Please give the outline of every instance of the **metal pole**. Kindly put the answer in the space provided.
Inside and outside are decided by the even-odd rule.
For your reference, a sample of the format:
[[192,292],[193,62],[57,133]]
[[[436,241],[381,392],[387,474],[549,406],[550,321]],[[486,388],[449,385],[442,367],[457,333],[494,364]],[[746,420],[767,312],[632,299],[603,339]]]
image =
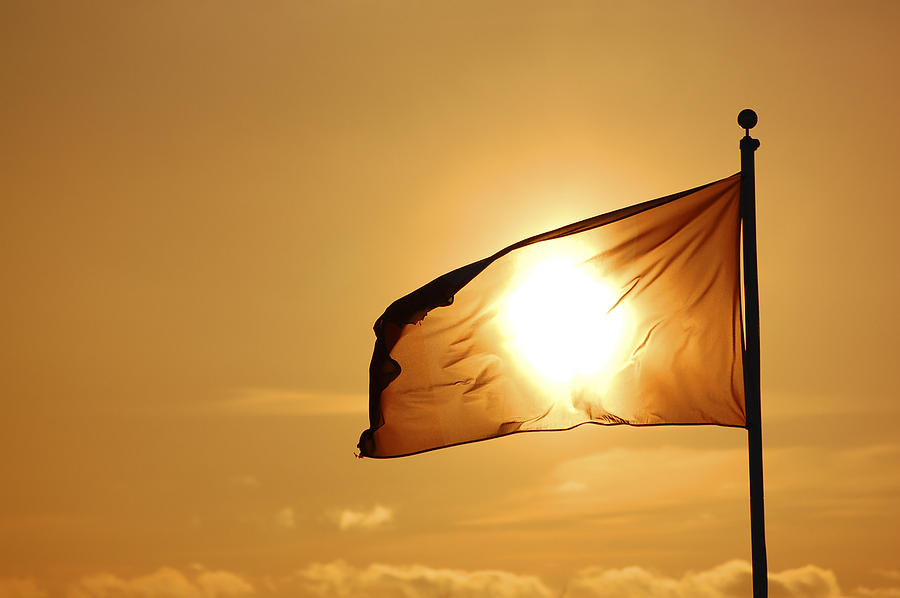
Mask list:
[[749,130],[757,124],[757,115],[753,110],[745,109],[738,116],[738,123],[745,131],[745,136],[740,140],[741,160],[741,182],[740,193],[742,226],[745,314],[745,346],[743,358],[749,464],[753,598],[767,598],[767,566],[765,538],[763,476],[761,428],[759,303],[756,230],[754,153],[761,143],[749,135]]

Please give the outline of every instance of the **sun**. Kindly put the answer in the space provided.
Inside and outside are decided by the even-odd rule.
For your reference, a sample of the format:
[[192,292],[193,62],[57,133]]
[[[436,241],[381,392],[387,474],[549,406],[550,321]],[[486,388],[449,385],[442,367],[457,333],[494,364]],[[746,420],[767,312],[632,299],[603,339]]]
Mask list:
[[535,376],[554,383],[568,383],[578,378],[594,377],[606,368],[619,342],[625,323],[625,311],[616,305],[620,295],[596,273],[591,266],[566,256],[561,255],[543,259],[525,271],[507,297],[504,309],[504,324],[507,338],[514,349]]

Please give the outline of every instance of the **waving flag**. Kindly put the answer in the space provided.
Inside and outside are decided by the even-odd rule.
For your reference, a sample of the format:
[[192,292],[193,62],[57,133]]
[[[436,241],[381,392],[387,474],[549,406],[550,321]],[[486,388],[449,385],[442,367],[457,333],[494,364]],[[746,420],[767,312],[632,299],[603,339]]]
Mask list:
[[361,457],[395,457],[519,432],[568,429],[586,423],[616,425],[710,424],[746,427],[743,377],[740,268],[740,174],[707,185],[605,214],[521,241],[479,261],[450,272],[391,304],[375,324],[376,342],[370,369],[370,428],[363,433],[359,443]]

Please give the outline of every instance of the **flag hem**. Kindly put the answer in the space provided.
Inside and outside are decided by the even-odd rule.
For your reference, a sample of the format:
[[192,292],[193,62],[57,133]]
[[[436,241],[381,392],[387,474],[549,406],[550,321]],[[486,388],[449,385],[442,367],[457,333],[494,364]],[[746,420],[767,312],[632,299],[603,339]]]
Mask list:
[[626,422],[605,423],[600,421],[591,420],[582,422],[566,428],[519,430],[498,435],[493,435],[482,438],[468,440],[460,442],[432,447],[412,452],[393,455],[374,455],[363,452],[362,447],[358,445],[359,451],[358,458],[389,459],[412,456],[452,447],[493,440],[519,434],[555,432],[566,432],[585,425],[612,426],[624,426],[640,428],[647,427],[660,427],[664,426],[671,427],[715,426],[724,428],[747,429],[746,425],[695,422],[691,423],[661,423],[637,424]]

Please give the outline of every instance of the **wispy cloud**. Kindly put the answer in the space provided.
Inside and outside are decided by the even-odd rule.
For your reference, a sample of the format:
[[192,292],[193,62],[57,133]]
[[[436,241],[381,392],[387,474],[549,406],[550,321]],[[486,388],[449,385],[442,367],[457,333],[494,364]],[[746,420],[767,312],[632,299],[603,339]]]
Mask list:
[[285,507],[276,512],[274,519],[277,526],[288,529],[294,528],[296,523],[294,510],[290,507]]
[[[747,500],[746,451],[742,449],[718,450],[663,446],[651,448],[614,448],[573,458],[560,463],[536,479],[530,488],[516,488],[495,501],[481,506],[478,517],[461,521],[465,525],[509,525],[529,522],[538,523],[578,517],[605,518],[624,513],[639,516],[689,505],[697,512],[731,501]],[[879,444],[843,450],[807,446],[766,450],[766,490],[793,504],[806,508],[804,516],[849,519],[865,516],[890,516],[895,509],[892,492],[900,482],[900,444]]]
[[255,476],[247,474],[237,475],[233,476],[229,479],[229,483],[234,486],[253,489],[260,487],[260,482]]
[[[560,463],[530,489],[516,489],[495,504],[486,506],[482,511],[489,514],[461,522],[467,525],[506,525],[524,522],[540,522],[586,516],[593,517],[654,511],[684,504],[741,498],[746,491],[746,453],[739,450],[700,450],[677,447],[659,447],[643,449],[617,448],[581,456]],[[701,490],[697,480],[703,481]]]
[[349,509],[342,510],[335,513],[334,518],[340,530],[344,531],[357,529],[370,531],[384,527],[392,521],[394,515],[392,510],[381,505],[376,504],[371,510],[365,511],[360,511]]
[[256,388],[238,390],[234,396],[216,403],[213,408],[221,412],[244,415],[281,415],[304,416],[339,415],[367,413],[368,408],[368,398],[362,394],[340,394],[307,392],[278,389],[265,389]]
[[886,394],[879,396],[868,396],[866,401],[849,400],[846,395],[838,392],[830,393],[808,393],[786,392],[775,390],[764,390],[765,404],[764,415],[767,420],[786,418],[796,418],[808,416],[837,415],[845,414],[849,417],[859,417],[863,414],[887,416],[896,415],[900,407],[892,395]]
[[562,493],[567,493],[580,492],[586,489],[587,485],[583,482],[571,481],[571,480],[560,483],[556,488],[556,491]]
[[862,598],[900,598],[900,587],[882,588],[858,587],[853,594]]

